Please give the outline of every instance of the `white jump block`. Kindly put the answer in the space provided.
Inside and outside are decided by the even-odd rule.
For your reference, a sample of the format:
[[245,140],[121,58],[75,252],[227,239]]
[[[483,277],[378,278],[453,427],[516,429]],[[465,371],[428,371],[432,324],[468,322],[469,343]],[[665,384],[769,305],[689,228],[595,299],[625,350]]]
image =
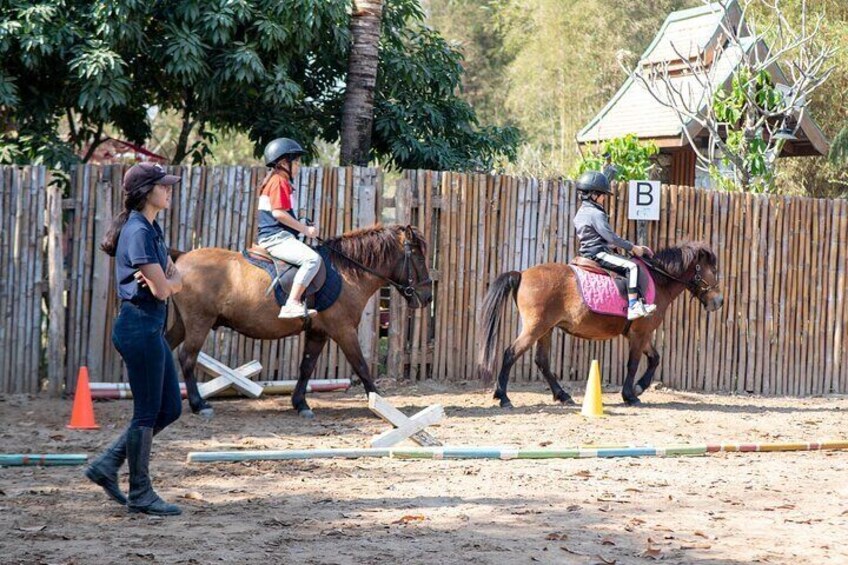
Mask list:
[[203,369],[217,378],[199,385],[199,390],[202,398],[207,398],[213,396],[230,387],[234,387],[243,394],[251,398],[257,398],[261,396],[264,389],[261,385],[249,379],[259,374],[262,368],[258,361],[253,361],[236,369],[232,369],[219,361],[201,352],[198,356],[197,362]]
[[369,408],[382,419],[393,425],[394,429],[389,430],[375,437],[371,443],[372,447],[390,447],[408,438],[423,446],[442,446],[441,442],[423,429],[427,427],[439,423],[444,417],[444,411],[441,405],[434,405],[427,408],[410,417],[401,412],[376,393],[369,393]]

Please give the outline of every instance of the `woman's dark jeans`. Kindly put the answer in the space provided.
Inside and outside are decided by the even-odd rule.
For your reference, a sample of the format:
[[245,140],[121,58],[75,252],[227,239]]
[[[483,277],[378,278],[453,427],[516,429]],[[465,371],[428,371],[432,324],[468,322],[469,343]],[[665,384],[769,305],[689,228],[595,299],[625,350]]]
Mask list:
[[112,342],[122,357],[127,368],[130,386],[133,395],[134,411],[130,428],[150,427],[158,431],[177,420],[181,413],[182,404],[178,378],[171,351],[164,337],[167,307],[163,302],[151,302],[135,303],[123,301],[112,332]]

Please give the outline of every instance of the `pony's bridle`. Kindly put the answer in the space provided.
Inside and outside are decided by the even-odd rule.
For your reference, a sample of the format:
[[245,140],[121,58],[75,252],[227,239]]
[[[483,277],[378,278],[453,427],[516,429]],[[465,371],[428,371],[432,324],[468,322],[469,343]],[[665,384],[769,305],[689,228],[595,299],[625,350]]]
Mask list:
[[694,269],[695,273],[688,282],[672,275],[660,266],[654,261],[646,261],[646,264],[653,270],[672,280],[681,283],[692,292],[700,301],[703,295],[717,288],[718,284],[707,284],[701,273],[702,269],[701,264],[696,264]]
[[432,284],[432,280],[429,276],[423,280],[415,282],[413,279],[413,270],[411,264],[412,253],[411,236],[411,229],[407,226],[407,237],[404,243],[404,261],[403,270],[406,280],[406,284],[402,285],[395,282],[390,279],[383,277],[408,299],[414,299],[413,304],[419,307],[424,306],[424,302],[421,298],[418,288]]
[[402,295],[408,299],[414,299],[415,306],[423,306],[424,302],[421,298],[418,288],[424,286],[432,284],[432,280],[429,276],[425,279],[417,282],[413,280],[413,270],[411,265],[411,261],[413,253],[411,241],[414,236],[411,226],[405,227],[406,239],[404,242],[404,256],[403,271],[405,279],[405,284],[396,281],[379,273],[346,255],[340,250],[330,245],[329,246],[325,240],[318,240],[333,252],[347,260],[359,268],[385,281],[399,291]]

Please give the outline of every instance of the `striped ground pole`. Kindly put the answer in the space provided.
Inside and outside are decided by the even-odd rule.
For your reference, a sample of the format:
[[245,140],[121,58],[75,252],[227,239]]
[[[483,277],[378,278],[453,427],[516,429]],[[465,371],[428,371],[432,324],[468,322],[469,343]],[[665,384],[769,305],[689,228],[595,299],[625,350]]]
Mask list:
[[87,454],[0,454],[0,466],[65,466],[82,465],[86,463],[87,459]]
[[188,463],[200,463],[337,458],[379,458],[447,460],[466,459],[568,459],[593,458],[702,456],[722,452],[773,452],[839,450],[848,449],[848,441],[822,441],[806,443],[744,443],[686,444],[663,446],[583,446],[568,448],[532,448],[524,449],[507,446],[451,446],[429,447],[320,449],[297,450],[225,451],[190,452],[187,457]]

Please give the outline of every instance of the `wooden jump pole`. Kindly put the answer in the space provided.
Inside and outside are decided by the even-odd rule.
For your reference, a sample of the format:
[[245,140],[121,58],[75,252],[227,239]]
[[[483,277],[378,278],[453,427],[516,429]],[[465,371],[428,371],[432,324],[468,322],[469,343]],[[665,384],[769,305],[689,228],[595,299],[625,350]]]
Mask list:
[[87,459],[87,454],[0,454],[0,466],[65,466],[82,465],[86,463]]
[[294,450],[228,451],[190,452],[187,457],[188,463],[200,463],[337,458],[378,458],[413,459],[562,459],[597,458],[702,456],[722,452],[774,452],[840,450],[848,449],[848,441],[825,441],[808,443],[753,443],[683,444],[658,447],[654,446],[585,446],[566,448],[536,448],[524,449],[506,446],[496,446],[486,447],[476,446],[397,448],[359,448]]

